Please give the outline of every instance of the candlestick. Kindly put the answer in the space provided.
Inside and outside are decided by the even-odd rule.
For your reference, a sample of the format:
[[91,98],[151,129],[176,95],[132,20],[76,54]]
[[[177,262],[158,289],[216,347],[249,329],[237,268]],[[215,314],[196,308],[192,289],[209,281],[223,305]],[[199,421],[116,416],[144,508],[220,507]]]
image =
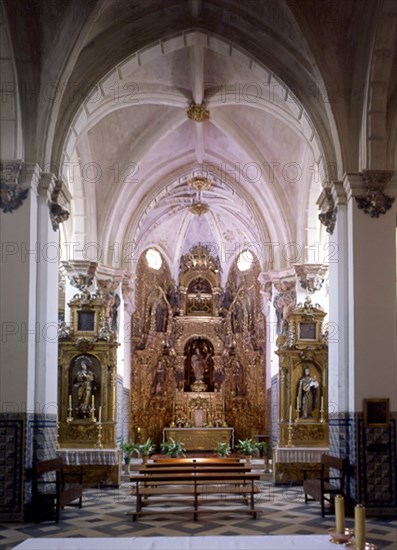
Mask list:
[[72,397],[69,393],[69,409],[72,409]]
[[324,409],[324,398],[325,397],[321,396],[321,401],[320,410],[323,411]]
[[336,532],[339,533],[344,533],[345,527],[345,514],[344,501],[344,497],[340,495],[336,495],[335,498],[335,506],[336,528]]
[[92,408],[94,408],[94,395],[92,395],[92,399],[91,404],[92,402]]
[[355,505],[355,544],[356,548],[360,550],[364,550],[365,546],[365,508],[362,504]]
[[102,406],[99,406],[98,417],[98,422],[101,423],[102,411]]
[[290,405],[289,412],[289,423],[292,423],[292,405]]

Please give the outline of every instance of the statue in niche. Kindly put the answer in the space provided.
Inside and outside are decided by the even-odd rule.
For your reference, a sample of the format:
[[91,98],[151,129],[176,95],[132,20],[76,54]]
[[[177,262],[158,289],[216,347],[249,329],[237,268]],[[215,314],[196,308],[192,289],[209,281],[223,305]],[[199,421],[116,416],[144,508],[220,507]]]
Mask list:
[[245,395],[245,377],[244,368],[242,364],[238,361],[237,360],[236,364],[233,375],[234,375],[234,379],[235,395],[238,396]]
[[209,361],[210,351],[208,345],[204,340],[196,339],[191,344],[190,351],[191,349],[191,354],[188,360],[188,364],[187,383],[191,391],[199,391],[197,392],[207,391],[208,387],[208,384],[212,384],[211,375],[211,365]]
[[304,369],[304,376],[299,380],[297,401],[298,407],[301,411],[301,418],[311,418],[313,412],[317,405],[317,391],[319,387],[319,383],[315,375],[313,376],[310,375],[310,367],[306,366]]
[[97,389],[95,385],[95,373],[88,367],[91,363],[88,357],[83,356],[80,360],[80,367],[76,376],[74,386],[77,387],[78,411],[79,416],[85,418],[90,416],[91,410],[91,401],[93,393]]
[[214,370],[213,378],[214,390],[217,392],[219,392],[222,386],[224,379],[224,373],[222,368],[217,366]]
[[195,351],[196,352],[192,355],[191,360],[192,367],[195,379],[195,381],[202,381],[204,377],[204,373],[206,362],[206,361],[205,357],[201,354],[200,350],[197,346]]
[[166,376],[166,372],[165,367],[161,358],[156,365],[155,374],[153,379],[151,391],[152,395],[162,395],[164,391],[165,380]]

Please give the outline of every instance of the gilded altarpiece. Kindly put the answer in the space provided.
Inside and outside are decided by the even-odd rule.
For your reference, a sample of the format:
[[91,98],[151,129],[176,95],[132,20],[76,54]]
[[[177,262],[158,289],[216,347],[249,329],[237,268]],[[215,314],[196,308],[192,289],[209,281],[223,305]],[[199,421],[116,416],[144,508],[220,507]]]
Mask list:
[[[96,294],[90,294],[85,288],[80,294],[76,294],[69,303],[71,318],[70,326],[62,323],[59,330],[58,405],[57,439],[58,451],[67,464],[87,465],[85,479],[86,484],[101,482],[106,483],[118,483],[118,460],[116,448],[116,381],[117,375],[116,352],[117,348],[116,333],[112,330],[108,316],[109,304],[109,296],[99,290]],[[107,450],[113,450],[114,457],[110,458]]]
[[[136,294],[137,308],[132,320],[134,349],[132,359],[131,439],[144,441],[149,436],[158,444],[163,438],[163,428],[176,429],[189,429],[189,448],[194,447],[194,438],[198,437],[196,449],[202,449],[209,445],[208,430],[217,428],[221,437],[241,439],[266,432],[267,421],[266,417],[265,364],[264,354],[265,328],[261,307],[258,278],[259,266],[254,265],[249,274],[242,276],[232,267],[227,288],[221,288],[221,268],[219,259],[203,246],[197,246],[181,258],[178,285],[174,284],[165,265],[157,273],[146,265],[142,255],[137,270],[139,283]],[[153,316],[153,308],[157,308],[158,316]]]
[[[284,333],[277,339],[280,372],[279,391],[279,445],[274,454],[276,463],[274,468],[275,480],[285,482],[301,478],[301,471],[303,467],[313,466],[313,463],[318,462],[322,452],[327,452],[328,446],[328,350],[327,337],[323,329],[323,320],[326,314],[319,305],[314,306],[308,296],[304,304],[300,304],[288,315]],[[317,457],[314,462],[313,455]]]

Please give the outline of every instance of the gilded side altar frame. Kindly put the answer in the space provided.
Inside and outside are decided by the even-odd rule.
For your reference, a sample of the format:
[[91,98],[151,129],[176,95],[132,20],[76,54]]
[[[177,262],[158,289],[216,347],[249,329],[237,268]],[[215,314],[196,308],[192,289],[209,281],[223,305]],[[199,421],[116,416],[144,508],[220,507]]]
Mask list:
[[[294,309],[288,317],[288,332],[277,339],[279,348],[276,352],[279,357],[280,373],[279,400],[279,447],[291,448],[295,447],[314,448],[328,448],[328,345],[322,329],[322,323],[326,313],[318,306],[313,306],[309,297],[305,302]],[[299,384],[305,374],[305,369],[309,369],[309,374],[318,384],[317,394],[315,406],[308,417],[302,417],[302,404],[299,400]]]
[[[86,293],[74,297],[68,305],[71,309],[71,322],[70,329],[59,336],[58,383],[58,431],[57,436],[58,448],[81,449],[115,449],[117,445],[116,438],[116,410],[117,350],[118,344],[115,339],[115,335],[108,327],[105,316],[106,303],[103,297]],[[76,362],[80,358],[86,358],[93,363],[98,390],[94,392],[90,415],[85,418],[78,418],[75,411],[77,407],[74,374]],[[80,311],[93,313],[93,330],[79,330],[78,321],[78,315]]]

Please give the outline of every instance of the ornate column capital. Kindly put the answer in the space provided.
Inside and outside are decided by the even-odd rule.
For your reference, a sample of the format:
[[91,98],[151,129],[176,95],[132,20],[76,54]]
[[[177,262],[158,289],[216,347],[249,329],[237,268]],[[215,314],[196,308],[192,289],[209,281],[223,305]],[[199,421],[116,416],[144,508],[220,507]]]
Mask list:
[[0,207],[4,213],[11,213],[22,205],[27,196],[30,188],[37,197],[40,178],[41,170],[37,164],[31,163],[24,163],[18,160],[6,161],[0,162]]
[[325,279],[328,268],[326,265],[320,264],[304,264],[300,265],[296,265],[294,266],[296,273],[298,279],[302,288],[306,290],[311,294],[313,294],[317,291],[321,290],[323,284]]
[[[396,186],[396,182],[392,181],[395,171],[385,170],[366,170],[358,174],[353,174],[349,173],[344,175],[343,183],[349,201],[353,196],[359,208],[372,217],[378,218],[381,214],[385,214],[391,207],[395,200]],[[387,188],[388,194],[384,193]]]
[[[67,261],[63,261],[62,265],[69,279],[75,277],[85,276],[91,280],[90,286],[94,278],[97,266],[98,263],[87,260],[71,260]],[[76,286],[72,283],[71,281],[72,286]]]

